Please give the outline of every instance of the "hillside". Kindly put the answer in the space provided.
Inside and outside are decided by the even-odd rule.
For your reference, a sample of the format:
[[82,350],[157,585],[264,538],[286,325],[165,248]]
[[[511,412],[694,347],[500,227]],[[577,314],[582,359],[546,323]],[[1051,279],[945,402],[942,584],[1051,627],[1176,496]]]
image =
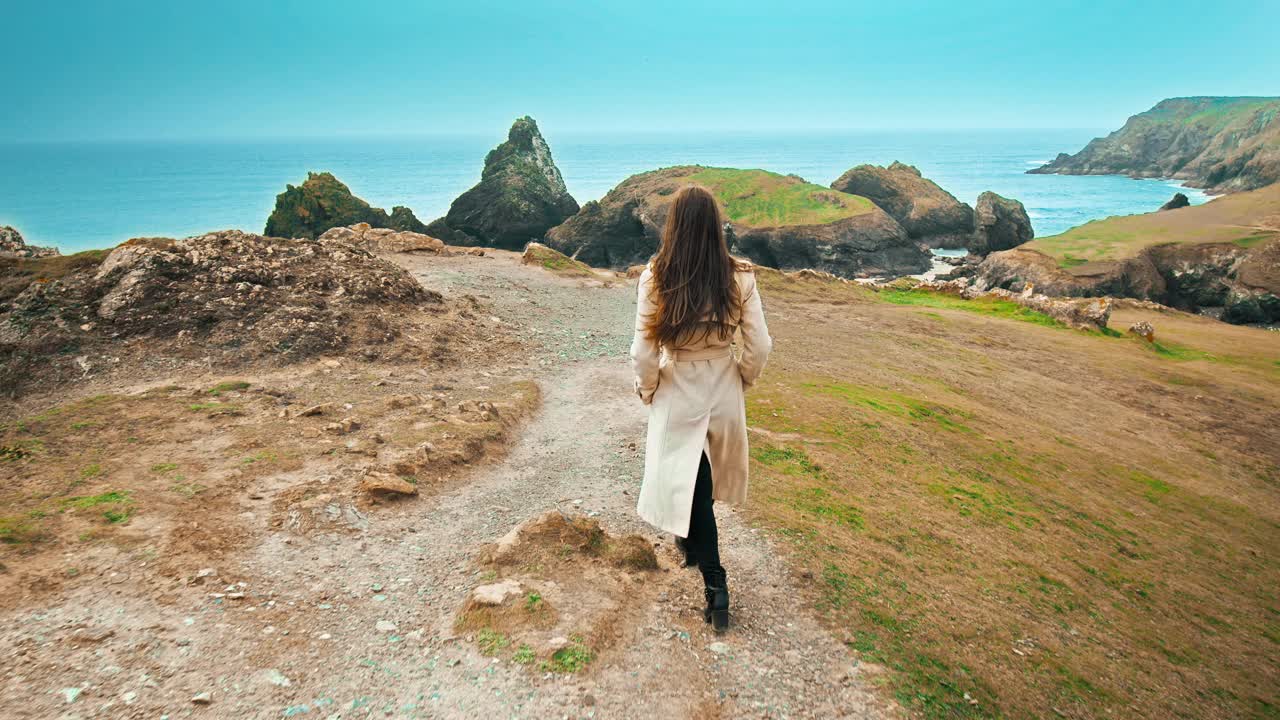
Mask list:
[[876,206],[865,197],[841,192],[807,182],[795,175],[782,175],[762,170],[741,170],[726,168],[691,168],[686,172],[671,173],[671,177],[680,179],[682,183],[703,185],[722,202],[728,221],[751,227],[776,227],[823,224],[872,212]]
[[1128,216],[1119,216],[1088,222],[1058,235],[1038,238],[1022,247],[1052,256],[1061,266],[1070,268],[1093,262],[1120,260],[1135,256],[1144,249],[1158,244],[1177,243],[1231,243],[1244,247],[1251,247],[1280,235],[1280,184],[1261,189],[1224,196],[1201,205]]
[[1254,97],[1188,97],[1163,100],[1149,110],[1130,117],[1123,127],[1104,138],[1095,138],[1074,156],[1063,153],[1051,162],[1028,173],[1089,174],[1121,174],[1136,177],[1166,177],[1184,180],[1188,185],[1219,193],[1258,188],[1280,180],[1280,98]]
[[[18,649],[22,681],[0,684],[0,701],[22,719],[72,712],[176,716],[192,706],[217,716],[297,716],[346,707],[391,713],[428,704],[430,717],[755,717],[768,707],[790,717],[902,717],[948,718],[1265,717],[1280,703],[1274,599],[1280,564],[1269,550],[1280,544],[1280,335],[1128,303],[1113,310],[1112,327],[1152,322],[1156,343],[1114,332],[1081,332],[1003,300],[971,301],[907,289],[876,291],[813,273],[758,272],[776,349],[763,378],[748,394],[752,490],[744,507],[716,509],[738,624],[723,637],[708,631],[696,607],[701,591],[695,571],[680,569],[671,543],[635,518],[646,412],[633,395],[627,356],[636,299],[633,284],[498,250],[485,255],[383,253],[441,301],[390,308],[408,343],[427,345],[432,361],[350,345],[290,364],[161,367],[104,346],[128,366],[114,376],[95,367],[76,385],[0,406],[1,539],[0,642]],[[479,604],[480,589],[503,590],[499,607]]]
[[762,170],[679,166],[632,175],[609,192],[603,199],[586,203],[580,212],[547,233],[548,246],[597,267],[622,268],[647,261],[657,249],[668,209],[678,189],[691,184],[703,185],[718,198],[732,231],[733,250],[764,266],[783,269],[815,268],[847,277],[920,272],[928,267],[928,253],[910,239],[900,224],[866,198],[815,185],[793,175],[782,175]]
[[987,256],[976,270],[976,281],[983,286],[1020,290],[1030,283],[1039,292],[1055,295],[1117,296],[1152,300],[1184,310],[1202,312],[1238,324],[1274,324],[1280,322],[1280,184],[1229,195],[1201,205],[1093,221],[1058,235],[1038,239],[1023,246]]

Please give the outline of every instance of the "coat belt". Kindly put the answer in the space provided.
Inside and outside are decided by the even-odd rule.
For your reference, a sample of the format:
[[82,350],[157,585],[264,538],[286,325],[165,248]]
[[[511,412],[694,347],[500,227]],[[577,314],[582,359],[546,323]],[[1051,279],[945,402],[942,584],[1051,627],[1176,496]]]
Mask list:
[[732,357],[733,354],[731,346],[718,347],[692,350],[673,350],[669,351],[669,356],[673,362],[686,362],[691,361],[716,359],[724,357]]

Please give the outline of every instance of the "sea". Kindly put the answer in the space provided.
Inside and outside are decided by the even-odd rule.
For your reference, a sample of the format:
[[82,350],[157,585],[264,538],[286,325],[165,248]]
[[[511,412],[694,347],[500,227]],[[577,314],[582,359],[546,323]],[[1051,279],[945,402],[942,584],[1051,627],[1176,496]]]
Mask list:
[[[55,142],[0,142],[0,225],[15,225],[30,244],[56,246],[65,252],[110,247],[130,238],[148,236],[183,237],[228,227],[261,232],[278,194],[289,184],[301,184],[308,171],[331,171],[357,195],[378,207],[409,206],[424,223],[444,214],[453,198],[478,182],[486,152],[505,138],[504,132],[484,134],[390,137],[169,141]],[[986,189],[1025,203],[1037,237],[1053,235],[1093,219],[1153,211],[1180,190],[1195,204],[1208,200],[1202,192],[1181,187],[1177,181],[1103,176],[1025,175],[1060,152],[1075,152],[1103,129],[919,131],[625,133],[605,132],[558,133],[542,128],[571,193],[580,203],[599,198],[633,173],[679,164],[766,169],[827,185],[853,165],[901,161],[915,166],[962,201],[972,203]]]

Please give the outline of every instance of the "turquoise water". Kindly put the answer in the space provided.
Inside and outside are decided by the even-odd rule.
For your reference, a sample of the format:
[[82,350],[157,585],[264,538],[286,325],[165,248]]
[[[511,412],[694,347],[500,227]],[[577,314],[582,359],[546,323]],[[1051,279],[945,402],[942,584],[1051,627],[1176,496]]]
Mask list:
[[[408,205],[425,222],[443,214],[454,197],[478,181],[485,154],[503,135],[253,141],[0,144],[0,224],[15,225],[31,243],[56,246],[68,251],[111,246],[134,236],[183,236],[229,227],[261,232],[277,194],[289,183],[300,183],[308,170],[331,170],[357,194],[377,206]],[[580,202],[599,198],[628,175],[653,168],[686,163],[763,169],[798,175],[825,186],[854,164],[899,161],[913,164],[960,199],[971,204],[986,189],[1021,200],[1027,207],[1038,237],[1054,234],[1092,219],[1154,210],[1178,190],[1177,182],[1121,178],[1027,175],[1023,172],[1065,151],[1073,152],[1102,130],[791,133],[655,135],[558,134],[544,130],[569,189]],[[1195,203],[1206,199],[1200,192],[1184,190]]]

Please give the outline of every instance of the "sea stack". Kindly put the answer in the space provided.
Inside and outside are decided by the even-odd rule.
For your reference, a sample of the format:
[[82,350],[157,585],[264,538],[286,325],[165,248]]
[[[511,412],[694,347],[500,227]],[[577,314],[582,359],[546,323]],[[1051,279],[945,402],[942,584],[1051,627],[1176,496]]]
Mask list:
[[548,231],[579,211],[579,205],[568,192],[560,172],[553,161],[550,149],[533,118],[526,116],[514,121],[506,140],[487,154],[480,182],[457,198],[452,204],[446,216],[431,223],[426,232],[455,245],[479,245],[515,250],[521,249],[527,242],[541,240]]
[[329,172],[309,172],[306,180],[299,186],[287,185],[286,190],[277,196],[275,206],[266,223],[264,235],[272,237],[315,239],[331,228],[366,223],[372,227],[423,233],[426,228],[407,207],[395,206],[390,214],[354,195],[348,187]]
[[924,177],[916,167],[896,161],[887,167],[866,164],[857,166],[847,171],[830,185],[834,190],[867,197],[902,225],[910,237],[933,247],[966,247],[974,230],[974,211],[931,180]]

